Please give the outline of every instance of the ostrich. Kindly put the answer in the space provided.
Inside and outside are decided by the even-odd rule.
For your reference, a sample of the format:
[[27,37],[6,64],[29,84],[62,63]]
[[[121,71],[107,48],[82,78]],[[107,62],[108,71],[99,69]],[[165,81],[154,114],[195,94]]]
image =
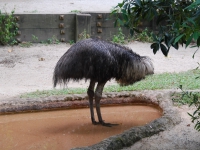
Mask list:
[[[81,79],[90,80],[90,83],[87,92],[89,100],[90,111],[92,124],[100,124],[104,126],[111,126],[117,124],[105,123],[102,117],[100,109],[100,102],[104,86],[109,79],[115,78],[118,83],[123,86],[132,84],[140,80],[145,78],[145,75],[154,74],[154,68],[150,58],[145,56],[141,56],[135,53],[127,47],[116,44],[98,39],[90,39],[92,38],[80,41],[73,45],[69,49],[59,60],[56,65],[54,71],[53,80],[55,88],[57,84],[66,83],[70,80],[78,81]],[[95,101],[96,110],[98,118],[98,122],[95,121],[93,106],[93,97]],[[96,82],[97,83],[96,90],[95,87]]]

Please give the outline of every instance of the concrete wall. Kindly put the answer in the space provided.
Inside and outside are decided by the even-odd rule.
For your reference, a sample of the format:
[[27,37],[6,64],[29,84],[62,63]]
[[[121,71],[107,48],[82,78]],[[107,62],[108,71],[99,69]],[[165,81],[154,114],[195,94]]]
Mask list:
[[[68,41],[76,38],[75,37],[74,31],[76,30],[75,24],[76,26],[76,24],[75,20],[76,16],[75,14],[68,14],[64,15],[56,14],[21,14],[19,15],[15,15],[18,25],[19,30],[18,31],[17,40],[22,42],[23,41],[40,42],[45,41],[52,38],[53,36],[59,40],[65,42],[63,41]],[[38,40],[34,40],[34,36],[38,38]]]
[[[86,35],[92,37],[97,37],[106,40],[111,40],[113,36],[118,33],[118,28],[114,26],[115,19],[110,13],[102,12],[82,12],[84,13],[76,14],[72,13],[66,14],[15,14],[16,19],[19,29],[18,34],[16,37],[19,42],[28,41],[37,43],[42,42],[49,41],[47,40],[57,39],[62,42],[78,41],[78,40],[84,38],[82,37]],[[124,34],[128,36],[130,30],[123,28]],[[151,26],[151,23],[145,23],[145,26]]]

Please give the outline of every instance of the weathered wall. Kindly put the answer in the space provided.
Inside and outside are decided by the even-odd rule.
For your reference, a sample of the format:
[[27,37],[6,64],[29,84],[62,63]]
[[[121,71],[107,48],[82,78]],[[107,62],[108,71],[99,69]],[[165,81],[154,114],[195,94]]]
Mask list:
[[[64,15],[56,14],[21,14],[19,15],[15,14],[18,25],[19,30],[18,33],[17,38],[19,42],[22,41],[40,42],[43,41],[47,40],[53,37],[54,36],[58,39],[64,41],[68,41],[74,39],[75,39],[74,30],[75,32],[75,24],[76,26],[75,19],[76,15],[74,14],[68,14]],[[33,36],[38,37],[38,40],[34,40]]]
[[[19,29],[18,34],[16,37],[19,42],[26,41],[34,42],[38,43],[43,41],[47,41],[49,39],[55,38],[62,42],[76,41],[82,38],[84,31],[86,31],[86,34],[90,35],[92,37],[98,37],[105,40],[111,40],[113,36],[114,35],[118,33],[118,28],[114,26],[115,18],[110,13],[102,12],[82,12],[84,13],[76,14],[72,13],[66,14],[15,14],[16,19],[18,26]],[[128,29],[124,28],[123,27],[123,31],[125,35],[129,35],[129,33]],[[145,23],[145,26],[150,27],[152,26],[152,23]],[[37,41],[34,37],[38,37]]]

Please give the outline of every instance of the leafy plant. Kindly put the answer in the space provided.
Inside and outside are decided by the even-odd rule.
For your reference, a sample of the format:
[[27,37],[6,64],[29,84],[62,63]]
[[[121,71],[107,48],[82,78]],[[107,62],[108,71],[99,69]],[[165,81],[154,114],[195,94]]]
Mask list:
[[10,14],[6,12],[7,13],[2,13],[0,9],[0,44],[3,45],[10,44],[14,44],[18,42],[13,38],[17,35],[16,34],[18,29],[16,26],[16,24],[14,16],[13,17],[14,12],[13,10]]
[[70,40],[69,42],[71,46],[72,45],[75,43],[74,40]]
[[76,13],[80,13],[82,11],[78,10],[71,10],[71,12]]
[[85,39],[90,38],[90,36],[84,28],[84,31],[78,35],[78,40],[82,40]]
[[33,45],[32,44],[31,42],[22,42],[18,45],[22,47],[27,47],[27,48]]
[[200,93],[198,92],[191,92],[183,90],[182,86],[180,86],[180,88],[182,92],[180,94],[176,95],[176,98],[173,98],[173,101],[177,102],[181,104],[189,104],[189,106],[190,106],[194,105],[196,109],[195,110],[192,114],[188,113],[188,114],[191,118],[193,123],[195,123],[195,129],[198,131],[200,131]]
[[113,36],[112,41],[112,42],[116,43],[125,44],[125,36],[122,31],[122,30],[121,26],[118,30],[118,34]]
[[45,41],[41,41],[42,44],[59,44],[61,42],[55,37],[57,36],[53,35],[52,38],[50,38]]
[[136,32],[140,32],[138,27],[142,22],[147,21],[155,21],[158,29],[153,35],[154,42],[151,46],[151,50],[152,48],[155,55],[159,48],[165,56],[167,56],[171,46],[178,50],[179,44],[187,46],[193,42],[195,42],[197,48],[200,46],[200,30],[199,32],[200,24],[200,0],[176,0],[178,1],[170,0],[153,0],[155,1],[149,0],[123,0],[123,2],[118,4],[112,12],[113,14],[117,14],[119,11],[122,15],[123,19],[122,20],[118,14],[116,20],[115,25],[119,24],[119,25],[127,27],[130,29],[130,34],[132,35]]
[[47,40],[47,43],[50,44],[59,44],[61,42],[55,37],[57,36],[53,35],[52,38]]
[[18,42],[16,39],[12,39],[10,43],[10,45],[14,45],[19,43]]
[[152,43],[153,42],[153,38],[152,34],[154,34],[147,29],[149,28],[145,28],[145,29],[140,32],[142,33],[135,33],[132,38],[132,39],[143,42],[147,42]]
[[[27,48],[33,45],[30,41],[25,41],[27,42],[24,41],[20,43],[19,46],[23,47],[27,47]],[[38,41],[38,37],[34,35],[32,35],[32,40],[34,41]]]
[[34,41],[38,41],[38,37],[34,35],[32,35],[32,40]]

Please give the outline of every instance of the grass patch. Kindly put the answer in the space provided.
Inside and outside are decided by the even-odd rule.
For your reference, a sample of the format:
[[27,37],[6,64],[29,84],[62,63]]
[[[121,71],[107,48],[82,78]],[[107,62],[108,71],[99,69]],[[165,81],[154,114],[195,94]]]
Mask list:
[[190,71],[178,73],[169,73],[157,74],[149,76],[146,77],[146,79],[136,83],[132,85],[120,87],[119,85],[114,85],[105,87],[104,91],[109,92],[131,91],[133,91],[150,90],[167,89],[172,89],[177,88],[184,85],[184,89],[189,90],[200,89],[200,79],[196,79],[196,77],[200,76],[200,70],[190,70]]
[[37,90],[37,91],[23,94],[19,97],[23,98],[35,98],[44,97],[56,95],[60,95],[73,94],[79,94],[86,93],[87,89],[85,88],[68,88],[64,89],[60,89],[46,90],[41,91]]
[[[168,89],[176,89],[180,87],[181,86],[185,90],[189,90],[200,89],[200,79],[195,79],[200,76],[200,70],[198,69],[196,70],[190,70],[186,72],[176,73],[167,73],[151,75],[146,77],[146,79],[129,86],[123,86],[115,85],[107,86],[104,88],[104,92],[111,92],[130,91],[134,91],[149,90]],[[85,88],[65,88],[67,89],[56,90],[58,89],[50,90],[39,91],[28,93],[21,95],[22,98],[33,98],[44,97],[54,95],[76,94],[79,94],[86,93],[87,89]]]
[[200,93],[198,92],[184,92],[180,93],[176,93],[172,95],[172,99],[174,103],[175,104],[179,106],[182,105],[187,105],[185,104],[191,105],[193,103],[193,99],[196,97],[199,97],[200,99]]

